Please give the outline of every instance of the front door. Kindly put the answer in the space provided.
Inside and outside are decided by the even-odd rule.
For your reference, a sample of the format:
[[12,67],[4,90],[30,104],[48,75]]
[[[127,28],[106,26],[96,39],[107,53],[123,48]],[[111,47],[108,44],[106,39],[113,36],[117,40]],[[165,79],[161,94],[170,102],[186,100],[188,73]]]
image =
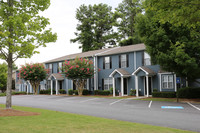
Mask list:
[[153,77],[148,77],[148,84],[149,90],[147,90],[147,86],[146,81],[146,77],[144,77],[144,91],[145,93],[143,94],[147,95],[147,91],[149,92],[149,95],[152,95],[152,81],[151,78]]
[[127,85],[127,78],[124,78],[124,95],[127,95],[128,86]]

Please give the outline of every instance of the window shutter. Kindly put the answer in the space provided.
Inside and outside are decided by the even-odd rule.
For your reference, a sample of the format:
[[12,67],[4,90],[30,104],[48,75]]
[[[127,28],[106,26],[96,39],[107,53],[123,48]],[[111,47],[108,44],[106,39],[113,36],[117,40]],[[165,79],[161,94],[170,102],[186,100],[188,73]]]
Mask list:
[[59,73],[59,61],[57,64],[57,73]]
[[119,55],[119,68],[121,68],[121,55]]
[[104,90],[104,79],[102,79],[102,90]]
[[142,66],[144,66],[144,51],[142,54]]
[[105,57],[103,57],[103,69],[105,69]]
[[125,67],[129,67],[129,56],[130,55],[126,54],[126,60],[127,66]]
[[112,69],[112,57],[110,57],[110,69]]

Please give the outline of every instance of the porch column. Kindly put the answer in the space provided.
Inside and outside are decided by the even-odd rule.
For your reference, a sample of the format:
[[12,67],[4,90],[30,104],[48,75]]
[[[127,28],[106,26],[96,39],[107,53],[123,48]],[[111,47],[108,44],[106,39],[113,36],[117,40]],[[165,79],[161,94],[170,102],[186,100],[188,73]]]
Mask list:
[[53,95],[53,80],[51,80],[51,95]]
[[146,81],[147,93],[147,97],[149,97],[149,85],[148,76],[146,76]]
[[136,93],[136,97],[140,96],[139,95],[138,84],[138,76],[135,75],[135,85]]
[[113,76],[113,97],[115,97],[115,78]]
[[57,83],[58,85],[58,80],[56,80],[56,95],[58,95],[58,86]]
[[124,96],[124,86],[123,77],[121,77],[121,96]]
[[27,95],[29,92],[29,86],[27,84]]
[[174,80],[175,92],[177,92],[177,88],[176,79],[176,74],[174,74]]

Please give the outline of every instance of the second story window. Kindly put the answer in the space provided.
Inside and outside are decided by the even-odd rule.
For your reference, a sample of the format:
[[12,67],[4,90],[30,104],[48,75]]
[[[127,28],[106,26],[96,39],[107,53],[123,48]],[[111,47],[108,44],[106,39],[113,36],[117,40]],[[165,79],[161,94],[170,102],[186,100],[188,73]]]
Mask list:
[[144,52],[143,64],[144,66],[149,65],[151,65],[151,61],[150,56],[148,53]]
[[64,63],[60,62],[59,61],[58,66],[57,72],[61,73],[62,71],[62,64]]
[[103,60],[103,69],[111,69],[112,67],[112,58],[110,57],[104,57]]
[[49,72],[52,73],[53,73],[53,65],[51,64],[50,63],[48,69],[49,67]]
[[129,58],[128,54],[123,54],[119,56],[119,68],[124,68],[129,67]]

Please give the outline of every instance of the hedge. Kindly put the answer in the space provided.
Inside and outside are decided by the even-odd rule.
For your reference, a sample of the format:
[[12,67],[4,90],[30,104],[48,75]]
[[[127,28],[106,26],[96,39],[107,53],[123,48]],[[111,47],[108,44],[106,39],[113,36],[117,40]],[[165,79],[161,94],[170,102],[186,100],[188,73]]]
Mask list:
[[110,90],[95,90],[94,93],[96,95],[110,95]]
[[66,90],[62,89],[61,89],[59,90],[58,90],[60,94],[66,94],[67,93]]
[[[51,89],[46,89],[48,90],[40,90],[39,94],[49,94],[50,96],[51,92]],[[53,88],[53,94],[57,93],[56,92]]]
[[82,95],[89,95],[89,90],[85,89],[83,89]]
[[176,97],[176,93],[174,92],[152,92],[152,97],[156,97],[167,98],[175,98]]
[[136,90],[134,89],[135,90],[131,89],[130,92],[130,94],[128,95],[132,96],[136,96]]
[[194,98],[200,98],[200,87],[196,88],[188,87],[184,88],[182,88],[178,89],[177,96],[179,98],[189,98],[187,99]]

